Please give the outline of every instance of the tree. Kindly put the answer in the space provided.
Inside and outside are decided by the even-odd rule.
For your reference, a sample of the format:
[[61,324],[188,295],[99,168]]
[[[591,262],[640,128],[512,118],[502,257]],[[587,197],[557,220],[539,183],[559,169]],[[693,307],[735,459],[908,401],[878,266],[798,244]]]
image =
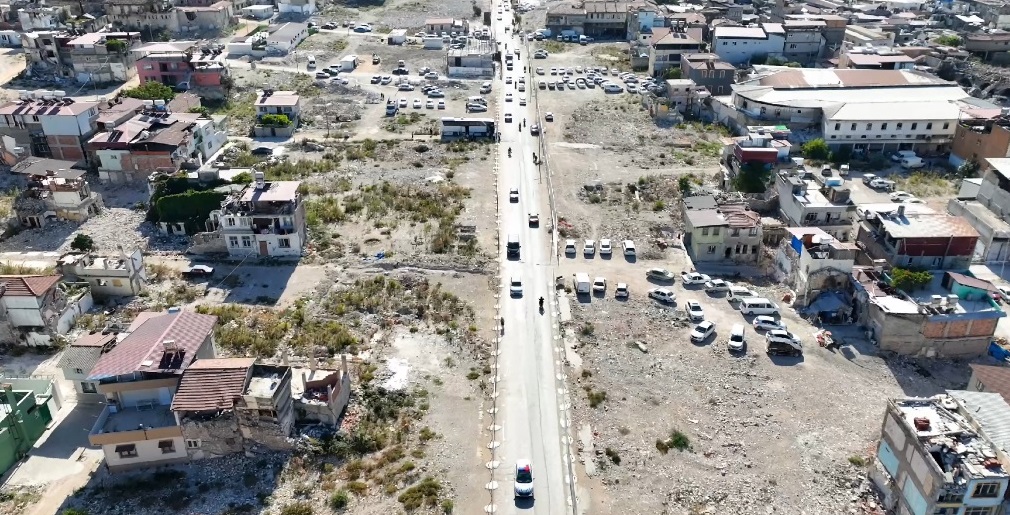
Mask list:
[[124,91],[123,94],[128,97],[144,100],[163,100],[168,101],[174,98],[175,93],[170,87],[155,81],[149,81],[134,88]]
[[71,244],[71,249],[76,250],[82,252],[88,252],[93,251],[95,247],[93,239],[89,236],[80,232],[74,239]]
[[806,143],[801,147],[802,153],[806,158],[817,160],[826,160],[830,155],[830,149],[823,138],[816,138]]
[[290,126],[291,122],[288,116],[283,114],[268,114],[261,117],[260,122],[262,125],[272,127],[285,127]]
[[739,171],[733,180],[733,185],[736,190],[745,193],[765,193],[768,181],[771,175],[771,170],[764,165],[759,163],[746,163],[741,166]]
[[958,167],[957,171],[960,176],[965,177],[976,177],[980,169],[980,166],[978,162],[974,160],[967,160]]
[[118,53],[122,53],[126,51],[128,47],[127,43],[125,41],[117,39],[113,39],[107,41],[105,46],[109,52]]
[[930,283],[933,277],[928,271],[921,271],[899,268],[893,268],[891,272],[891,286],[906,292],[912,292]]
[[482,10],[475,0],[472,3],[473,18],[479,18],[482,14]]
[[944,35],[934,39],[934,42],[940,45],[945,46],[955,47],[960,46],[962,42],[961,38],[955,35]]
[[681,79],[683,75],[682,69],[678,67],[672,68],[667,69],[664,75],[665,79],[672,80],[677,79]]
[[678,177],[678,188],[681,193],[683,197],[687,197],[691,195],[692,191],[692,184],[691,177],[687,175]]

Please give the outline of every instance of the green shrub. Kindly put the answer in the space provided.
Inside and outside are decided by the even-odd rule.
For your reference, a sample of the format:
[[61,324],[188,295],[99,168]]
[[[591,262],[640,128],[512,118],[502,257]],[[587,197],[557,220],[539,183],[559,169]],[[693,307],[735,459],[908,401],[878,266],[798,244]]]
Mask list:
[[311,504],[304,502],[299,502],[287,505],[280,511],[280,515],[314,515],[314,511]]
[[337,491],[330,497],[329,501],[329,505],[332,509],[337,510],[341,510],[347,507],[349,503],[350,499],[349,493],[345,490],[342,489]]

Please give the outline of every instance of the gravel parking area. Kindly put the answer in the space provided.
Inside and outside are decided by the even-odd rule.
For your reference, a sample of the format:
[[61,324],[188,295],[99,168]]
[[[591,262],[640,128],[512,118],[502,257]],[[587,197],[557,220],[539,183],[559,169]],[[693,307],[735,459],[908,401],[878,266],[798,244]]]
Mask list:
[[[942,388],[963,386],[969,376],[964,364],[943,365],[881,359],[854,331],[839,328],[835,334],[847,344],[838,352],[819,348],[812,337],[815,329],[783,305],[782,321],[805,342],[802,358],[771,358],[764,354],[764,339],[722,294],[709,295],[696,286],[661,284],[646,279],[644,271],[658,265],[677,273],[691,265],[681,250],[670,250],[661,260],[587,259],[580,255],[561,262],[566,278],[579,271],[608,278],[608,294],[572,302],[573,330],[582,367],[573,370],[574,428],[591,486],[604,486],[593,493],[593,505],[597,510],[620,506],[623,513],[877,513],[862,464],[872,455],[885,399],[901,395],[933,395]],[[716,324],[716,334],[701,344],[691,343],[684,305],[690,299],[702,303],[706,319]],[[733,324],[744,324],[747,336],[746,355],[729,354],[725,343]],[[668,307],[646,297],[648,288],[664,286],[677,293],[677,305]],[[770,283],[751,286],[760,294],[778,302],[785,290]],[[618,281],[629,283],[631,300],[615,301],[612,290]]]

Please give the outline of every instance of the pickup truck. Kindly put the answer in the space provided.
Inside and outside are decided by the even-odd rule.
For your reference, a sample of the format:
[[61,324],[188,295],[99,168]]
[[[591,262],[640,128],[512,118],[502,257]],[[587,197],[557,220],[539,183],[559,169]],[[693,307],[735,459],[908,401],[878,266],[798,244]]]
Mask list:
[[869,184],[870,188],[879,189],[886,191],[893,191],[895,187],[894,181],[883,179],[878,177],[873,179]]

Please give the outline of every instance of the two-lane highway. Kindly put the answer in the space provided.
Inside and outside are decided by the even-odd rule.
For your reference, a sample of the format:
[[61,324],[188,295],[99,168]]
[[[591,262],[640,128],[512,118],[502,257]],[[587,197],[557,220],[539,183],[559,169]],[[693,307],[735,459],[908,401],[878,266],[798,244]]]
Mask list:
[[[497,453],[500,466],[495,476],[500,486],[494,495],[498,513],[528,512],[559,515],[571,513],[570,490],[565,460],[567,432],[563,425],[559,395],[564,377],[559,373],[555,337],[556,304],[554,299],[550,217],[547,198],[533,154],[539,150],[537,138],[529,133],[529,127],[538,122],[532,98],[534,85],[530,58],[522,41],[504,28],[512,21],[512,10],[506,10],[500,22],[494,12],[493,28],[503,53],[501,78],[512,76],[512,85],[497,79],[495,91],[499,99],[498,128],[501,134],[499,177],[502,277],[501,312],[505,325],[500,346],[499,367],[498,425],[502,427],[495,437],[500,443]],[[528,459],[532,463],[535,499],[514,499],[515,464],[518,459]],[[508,259],[505,247],[510,235],[518,235],[521,247],[519,259]],[[504,55],[523,47],[512,72],[505,69]],[[522,282],[522,296],[510,296],[509,284],[514,277]],[[529,214],[539,214],[541,221],[537,227],[529,223]],[[519,92],[516,83],[521,76],[526,78],[525,91]],[[518,202],[509,202],[511,189],[519,190]],[[545,300],[544,312],[539,311],[538,300],[542,296]],[[505,93],[511,93],[512,101],[505,101]],[[527,105],[521,105],[520,97],[527,98]],[[496,3],[495,10],[503,7]]]

